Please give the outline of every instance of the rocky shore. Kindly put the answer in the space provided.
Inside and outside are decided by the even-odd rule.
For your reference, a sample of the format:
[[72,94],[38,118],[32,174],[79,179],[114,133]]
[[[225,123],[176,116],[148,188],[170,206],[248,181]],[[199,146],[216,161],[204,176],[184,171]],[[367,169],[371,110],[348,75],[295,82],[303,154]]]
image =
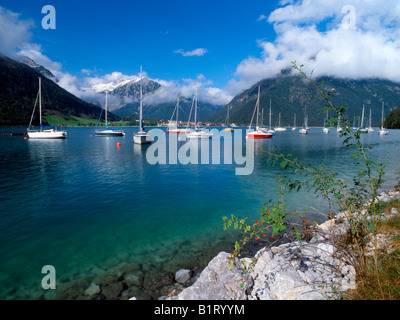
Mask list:
[[[355,288],[356,282],[356,273],[354,268],[349,262],[345,252],[335,247],[333,240],[349,231],[349,224],[346,211],[338,214],[332,219],[318,226],[315,236],[309,241],[287,243],[270,249],[261,249],[253,258],[235,259],[230,267],[230,253],[220,252],[201,273],[199,277],[193,285],[179,293],[173,292],[165,298],[169,300],[316,300],[339,299],[342,292]],[[393,200],[400,200],[400,192],[391,191],[383,193],[377,198],[381,201],[386,202]],[[380,249],[385,247],[388,243],[384,235],[378,235]],[[394,207],[389,215],[380,214],[379,219],[387,219],[391,216],[400,214]],[[367,247],[373,250],[372,238]],[[360,211],[359,216],[365,215],[366,212]]]

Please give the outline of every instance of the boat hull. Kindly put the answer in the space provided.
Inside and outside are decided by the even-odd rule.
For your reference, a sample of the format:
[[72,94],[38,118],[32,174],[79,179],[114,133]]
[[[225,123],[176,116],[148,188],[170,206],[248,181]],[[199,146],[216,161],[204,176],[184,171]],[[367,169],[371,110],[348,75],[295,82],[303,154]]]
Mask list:
[[200,132],[192,132],[187,135],[187,138],[190,139],[208,139],[212,138],[213,134],[212,133],[208,133],[203,131],[198,131]]
[[190,133],[190,130],[186,129],[170,129],[172,130],[167,130],[168,134],[185,134]]
[[259,131],[255,131],[257,132],[251,132],[246,135],[246,138],[249,139],[269,139],[273,137],[274,136],[270,133]]
[[64,131],[58,131],[52,130],[50,131],[42,131],[32,132],[28,132],[27,135],[29,139],[66,139],[67,137],[67,133]]
[[300,129],[299,132],[300,134],[304,135],[308,134],[308,130],[304,129]]
[[95,134],[96,136],[103,137],[114,137],[125,136],[125,133],[121,131],[104,130],[102,131],[96,131]]
[[222,131],[225,132],[229,133],[234,132],[234,129],[230,128],[226,128]]
[[135,144],[143,145],[146,144],[150,144],[153,142],[149,139],[151,139],[151,135],[147,133],[138,133],[133,136],[133,140]]
[[379,133],[380,136],[387,135],[388,135],[389,132],[385,130],[380,130]]

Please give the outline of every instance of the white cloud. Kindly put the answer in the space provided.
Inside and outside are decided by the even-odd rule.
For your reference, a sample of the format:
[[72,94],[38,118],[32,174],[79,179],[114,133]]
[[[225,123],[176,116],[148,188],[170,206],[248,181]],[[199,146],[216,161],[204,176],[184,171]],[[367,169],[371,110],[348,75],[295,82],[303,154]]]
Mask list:
[[263,14],[262,14],[258,17],[257,21],[269,20],[268,19],[268,17]]
[[228,85],[230,91],[243,90],[263,79],[275,77],[283,70],[291,67],[291,61],[295,60],[300,64],[304,64],[308,72],[314,71],[314,77],[326,75],[343,78],[359,79],[364,78],[383,78],[398,82],[400,78],[400,22],[400,2],[396,0],[352,0],[351,4],[355,10],[355,29],[344,28],[342,22],[349,12],[342,13],[342,8],[349,4],[348,0],[331,1],[327,0],[310,0],[294,1],[281,1],[281,7],[273,11],[268,18],[268,22],[273,24],[277,36],[274,41],[258,41],[258,45],[263,50],[261,56],[244,59],[238,66],[235,74],[238,79],[232,79]]
[[29,20],[21,20],[19,14],[7,10],[0,6],[0,53],[10,56],[15,56],[15,48],[23,48],[30,41],[31,37],[31,30],[34,26],[33,21]]
[[192,56],[202,56],[208,52],[208,50],[203,48],[197,48],[197,49],[190,51],[185,51],[182,49],[181,49],[174,51],[174,53],[181,54],[185,57]]
[[224,105],[233,99],[233,96],[224,90],[212,86],[212,81],[208,79],[200,73],[195,79],[183,79],[180,81],[167,81],[160,79],[153,79],[161,85],[161,87],[155,94],[144,98],[144,103],[149,104],[154,104],[175,101],[178,95],[185,97],[187,99],[192,99],[197,88],[198,94],[198,100],[207,103],[215,105]]
[[94,72],[92,70],[86,69],[81,69],[81,73],[88,75],[88,76],[92,74]]

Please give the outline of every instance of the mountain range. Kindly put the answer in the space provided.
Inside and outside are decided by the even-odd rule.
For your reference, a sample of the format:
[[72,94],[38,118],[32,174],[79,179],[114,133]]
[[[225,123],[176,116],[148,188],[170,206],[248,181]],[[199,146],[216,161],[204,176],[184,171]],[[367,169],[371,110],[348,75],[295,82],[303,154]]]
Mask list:
[[[228,105],[230,109],[230,123],[249,126],[255,108],[258,92],[260,86],[260,110],[264,109],[263,123],[268,126],[269,108],[271,101],[272,107],[271,126],[276,127],[280,112],[282,126],[293,126],[295,113],[297,121],[296,126],[302,126],[307,112],[309,126],[323,126],[326,113],[323,109],[325,102],[316,94],[311,85],[306,83],[302,76],[282,75],[274,79],[263,80],[234,98],[227,106],[208,118],[210,122],[221,123],[225,122]],[[372,111],[372,125],[377,127],[381,121],[382,103],[384,101],[386,113],[390,112],[400,105],[400,84],[385,80],[376,79],[368,80],[361,80],[339,79],[328,77],[324,77],[316,80],[325,91],[336,90],[332,100],[336,106],[349,105],[344,116],[351,122],[355,119],[356,125],[361,117],[363,106],[365,106],[365,119],[364,126],[368,122],[370,110]]]
[[[228,106],[230,110],[230,122],[239,125],[248,126],[254,112],[259,86],[260,88],[260,107],[263,112],[263,124],[268,126],[268,118],[270,101],[272,105],[271,125],[276,126],[281,113],[281,126],[292,126],[296,114],[296,126],[302,126],[306,115],[310,126],[323,126],[325,117],[324,102],[302,77],[285,73],[276,78],[263,80],[238,95],[226,106],[216,106],[198,101],[198,120],[220,124],[225,122]],[[44,96],[43,107],[47,116],[55,115],[66,121],[74,117],[97,119],[102,111],[99,106],[81,100],[57,85],[54,75],[48,70],[28,58],[24,58],[21,63],[0,55],[0,125],[7,126],[28,125],[38,91],[37,78],[43,75]],[[381,79],[360,80],[340,79],[326,77],[316,80],[321,84],[323,89],[328,91],[335,90],[333,102],[336,106],[348,104],[345,116],[349,121],[356,120],[356,124],[361,117],[363,106],[365,106],[365,125],[368,121],[370,109],[372,114],[372,125],[377,127],[381,120],[382,101],[388,114],[387,127],[400,127],[400,108],[396,109],[400,104],[400,84]],[[139,112],[140,79],[136,76],[124,80],[96,85],[86,89],[101,93],[107,91],[122,102],[119,106],[109,105],[109,118],[112,122],[122,117],[137,119]],[[143,112],[145,119],[170,120],[177,101],[156,104],[145,104]],[[146,97],[157,93],[162,86],[154,80],[143,78],[143,96]],[[193,101],[180,96],[179,120],[187,121]]]
[[[21,63],[4,56],[0,56],[0,126],[27,126],[29,125],[38,91],[38,78],[42,77],[42,102],[44,117],[44,124],[55,124],[53,123],[47,123],[46,118],[51,116],[56,117],[65,123],[76,118],[73,117],[84,118],[98,119],[101,113],[101,108],[93,104],[85,102],[60,87],[53,81],[43,76],[42,72],[47,72],[44,70],[36,67],[35,69],[24,63]],[[112,121],[117,120],[118,117],[110,113],[108,118]],[[36,113],[33,123],[37,126],[39,123],[38,116]]]
[[[134,102],[139,102],[140,96],[140,77],[132,77],[134,78],[115,81],[108,83],[103,83],[92,85],[90,89],[98,93],[103,93],[108,92],[111,96],[115,96],[119,98],[122,104],[115,106],[110,105],[110,110],[117,110],[126,107],[126,105],[131,104]],[[162,86],[154,81],[144,77],[142,80],[142,89],[143,97],[153,94]]]
[[[140,85],[140,77],[132,77],[131,79],[121,80],[103,84],[97,84],[85,90],[90,89],[98,93],[105,93],[106,91],[112,96],[116,97],[120,103],[116,105],[110,105],[109,108],[113,113],[121,117],[130,117],[137,118],[139,117]],[[176,101],[157,103],[150,103],[146,102],[146,97],[156,94],[161,87],[161,85],[155,81],[144,77],[142,80],[142,89],[144,102],[143,111],[143,116],[148,119],[165,120],[170,119],[176,104]],[[205,119],[222,108],[224,106],[216,106],[199,101],[198,106],[198,120],[201,120]],[[189,116],[192,103],[192,101],[180,96],[180,120],[187,121]]]

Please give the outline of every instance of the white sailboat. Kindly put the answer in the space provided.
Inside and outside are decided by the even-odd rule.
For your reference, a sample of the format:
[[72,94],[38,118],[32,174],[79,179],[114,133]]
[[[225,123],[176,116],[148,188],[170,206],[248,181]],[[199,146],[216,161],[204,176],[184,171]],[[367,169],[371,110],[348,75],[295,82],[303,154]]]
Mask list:
[[370,109],[369,125],[368,130],[367,128],[368,132],[369,133],[373,133],[374,131],[374,129],[372,127],[372,110]]
[[125,134],[122,130],[114,128],[109,128],[108,125],[107,113],[108,101],[107,96],[108,98],[108,93],[106,90],[105,114],[105,127],[107,127],[103,130],[96,130],[95,133],[96,136],[109,137],[121,136],[125,136]]
[[197,89],[196,87],[195,100],[195,127],[193,132],[187,133],[187,138],[190,139],[209,139],[214,135],[210,132],[207,132],[204,130],[199,129],[197,126]]
[[279,113],[279,118],[278,127],[275,128],[275,131],[281,132],[286,131],[286,128],[282,127],[281,126],[281,113]]
[[172,119],[176,111],[176,118],[175,127],[171,126],[168,127],[167,132],[170,134],[184,134],[190,132],[190,129],[180,128],[179,125],[178,114],[179,116],[179,107],[180,109],[179,102],[179,97],[178,95],[177,102],[170,121],[170,124],[173,123]]
[[303,135],[308,134],[309,129],[308,126],[308,120],[307,109],[305,106],[305,116],[303,128],[302,127],[299,131],[299,133]]
[[389,133],[386,129],[385,131],[384,124],[384,101],[382,104],[382,118],[381,129],[379,130],[379,134],[380,136],[387,135]]
[[343,132],[343,129],[340,125],[340,121],[341,123],[340,118],[341,120],[341,116],[339,113],[337,127],[337,132],[339,133]]
[[297,127],[296,129],[296,112],[294,115],[294,125],[292,129],[292,131],[296,131]]
[[329,117],[328,113],[329,111],[327,110],[326,118],[324,122],[324,125],[323,132],[327,134],[327,132],[328,134],[330,130],[327,126],[327,124]]
[[[263,139],[272,138],[274,134],[265,131],[260,128],[259,125],[259,113],[260,93],[260,86],[258,89],[258,96],[254,112],[250,124],[246,137],[248,139]],[[256,125],[256,129],[255,132],[252,128],[252,123],[254,119],[254,116],[257,111]]]
[[361,121],[361,125],[358,131],[362,133],[368,133],[368,130],[364,128],[364,117],[365,109],[365,105],[363,105],[363,108]]
[[148,133],[145,130],[143,126],[143,110],[142,112],[143,107],[143,103],[142,84],[142,67],[141,65],[140,72],[140,104],[139,125],[139,130],[138,132],[134,134],[133,139],[135,144],[143,145],[144,144],[151,144],[151,140],[152,136]]
[[276,131],[271,128],[272,112],[272,99],[270,99],[270,103],[269,118],[269,126],[268,130],[264,128],[261,129],[263,132],[273,135],[275,132]]
[[223,131],[228,133],[230,132],[234,132],[234,130],[230,125],[229,111],[231,108],[230,104],[229,106],[228,104],[227,117],[226,121],[227,127],[223,129]]
[[356,121],[354,116],[353,120],[352,131],[355,132],[359,129],[355,126],[355,121]]
[[37,102],[37,98],[36,100],[29,127],[27,130],[27,135],[29,139],[66,139],[67,137],[67,132],[63,131],[57,131],[56,127],[54,126],[49,127],[43,126],[42,121],[42,109],[41,86],[41,79],[39,76],[39,93],[38,91],[39,107],[40,126],[39,130],[36,130],[32,129],[32,123],[34,116],[35,111]]

